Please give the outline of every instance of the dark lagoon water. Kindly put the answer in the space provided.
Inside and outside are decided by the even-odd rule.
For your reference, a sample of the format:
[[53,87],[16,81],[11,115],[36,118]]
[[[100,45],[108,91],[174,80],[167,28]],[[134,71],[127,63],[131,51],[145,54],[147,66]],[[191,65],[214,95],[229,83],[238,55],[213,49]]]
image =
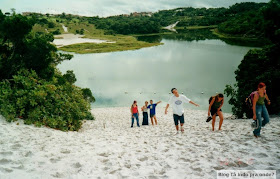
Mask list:
[[[76,85],[85,88],[90,88],[96,98],[96,102],[92,104],[92,107],[128,107],[132,104],[133,100],[137,100],[139,106],[144,105],[145,100],[153,99],[155,102],[161,100],[163,103],[158,107],[165,107],[170,95],[170,89],[174,87],[193,101],[201,105],[197,108],[187,103],[184,107],[195,109],[207,110],[209,97],[218,93],[223,93],[226,85],[235,83],[235,76],[234,72],[237,68],[244,56],[252,47],[239,46],[230,44],[214,37],[208,36],[191,35],[177,33],[172,35],[146,37],[136,37],[140,40],[153,41],[160,41],[165,44],[160,46],[145,48],[139,50],[94,54],[74,54],[74,58],[70,61],[65,61],[57,67],[64,73],[68,70],[73,70],[76,75],[77,80]],[[228,103],[228,99],[227,98],[222,111],[231,112],[231,107]]]

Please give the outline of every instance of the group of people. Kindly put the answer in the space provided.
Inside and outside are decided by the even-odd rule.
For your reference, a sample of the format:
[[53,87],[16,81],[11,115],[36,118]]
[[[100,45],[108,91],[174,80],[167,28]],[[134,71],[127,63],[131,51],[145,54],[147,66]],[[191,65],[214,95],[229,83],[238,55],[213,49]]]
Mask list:
[[[145,101],[145,104],[141,109],[143,113],[143,120],[142,125],[147,125],[149,124],[148,119],[148,109],[150,109],[150,116],[152,125],[157,125],[156,112],[156,106],[162,101],[156,102],[158,103],[153,103],[153,100],[150,100],[150,104],[148,106],[148,101]],[[139,122],[139,113],[137,103],[137,101],[134,101],[131,107],[132,121],[131,127],[133,127],[134,123],[134,118],[135,118],[137,122],[137,126],[140,127]]]
[[[260,136],[261,127],[265,126],[269,121],[269,115],[264,102],[265,98],[270,106],[270,101],[266,93],[266,85],[263,83],[259,83],[258,88],[254,97],[252,111],[253,109],[253,120],[257,121],[258,124],[256,129],[254,129],[253,134],[256,138]],[[171,91],[173,95],[170,98],[166,106],[165,111],[167,115],[169,106],[172,105],[173,111],[173,116],[176,132],[179,133],[179,131],[184,132],[183,124],[185,123],[184,118],[184,110],[183,103],[189,103],[198,107],[200,105],[192,101],[184,95],[180,94],[176,88],[172,88]],[[212,121],[212,129],[214,132],[216,119],[217,115],[220,119],[219,124],[219,129],[220,131],[223,123],[223,114],[221,109],[224,103],[224,97],[221,93],[211,97],[209,101],[208,116],[207,122]],[[156,111],[156,107],[161,101],[154,103],[152,99],[149,105],[147,100],[144,106],[140,108],[143,113],[143,121],[142,125],[148,125],[148,109],[150,109],[150,117],[152,125],[157,125]],[[134,124],[134,117],[137,122],[137,126],[140,127],[139,122],[139,113],[137,103],[137,101],[134,101],[131,107],[131,111],[132,119],[131,128]],[[263,116],[264,120],[261,120]],[[179,122],[180,124],[180,130],[179,127]]]

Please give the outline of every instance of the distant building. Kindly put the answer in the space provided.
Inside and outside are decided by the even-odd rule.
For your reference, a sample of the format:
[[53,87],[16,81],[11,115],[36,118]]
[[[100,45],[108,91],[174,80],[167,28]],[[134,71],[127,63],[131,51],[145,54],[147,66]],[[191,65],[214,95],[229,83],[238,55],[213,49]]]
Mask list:
[[24,16],[28,16],[34,14],[34,12],[23,12],[22,15]]
[[5,14],[6,16],[10,16],[12,14],[10,12],[6,12]]
[[137,17],[143,16],[147,16],[151,17],[153,13],[151,12],[134,12],[130,14],[130,16]]

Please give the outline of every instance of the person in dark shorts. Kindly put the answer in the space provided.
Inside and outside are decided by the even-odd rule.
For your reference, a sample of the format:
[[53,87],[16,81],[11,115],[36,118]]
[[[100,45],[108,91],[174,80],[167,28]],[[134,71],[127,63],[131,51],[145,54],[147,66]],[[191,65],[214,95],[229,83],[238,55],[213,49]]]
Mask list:
[[148,101],[145,101],[145,105],[140,109],[143,111],[143,120],[142,125],[149,125],[148,122],[148,110],[147,105],[148,107]]
[[221,128],[223,121],[224,117],[223,119],[223,114],[221,108],[222,107],[224,102],[224,98],[223,94],[219,93],[221,94],[217,94],[216,96],[212,96],[212,99],[209,105],[208,111],[208,115],[209,117],[211,113],[212,119],[212,129],[214,132],[215,122],[216,116],[218,115],[220,119],[219,126],[219,130],[221,130]]
[[181,132],[184,132],[184,127],[183,129],[184,121],[184,112],[183,103],[189,103],[194,105],[198,107],[199,105],[193,102],[188,98],[184,95],[180,95],[177,90],[176,88],[172,88],[171,91],[174,95],[170,97],[170,98],[167,105],[166,104],[165,114],[167,114],[167,111],[170,104],[172,105],[173,109],[173,115],[175,126],[178,134],[179,128],[179,122],[180,120]]
[[150,109],[150,116],[152,125],[154,125],[153,120],[154,118],[155,122],[155,125],[157,125],[156,110],[155,112],[156,107],[160,102],[161,104],[161,101],[157,102],[158,103],[153,104],[153,100],[150,100],[150,105],[149,105],[146,107]]

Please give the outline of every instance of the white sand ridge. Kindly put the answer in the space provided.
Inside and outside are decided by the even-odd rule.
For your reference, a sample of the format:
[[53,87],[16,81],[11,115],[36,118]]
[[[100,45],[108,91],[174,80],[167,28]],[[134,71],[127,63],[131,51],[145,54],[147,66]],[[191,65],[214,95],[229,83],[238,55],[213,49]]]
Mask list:
[[97,39],[83,38],[86,35],[74,34],[69,33],[65,34],[57,35],[54,36],[55,38],[53,42],[57,47],[61,47],[74,44],[87,43],[116,43],[116,42],[104,40]]
[[[225,119],[221,131],[211,132],[211,124],[205,122],[207,111],[199,111],[185,110],[185,132],[176,135],[171,112],[164,116],[164,108],[157,107],[158,126],[145,126],[130,128],[131,121],[129,108],[99,108],[91,110],[96,117],[96,121],[85,121],[82,129],[78,132],[63,132],[43,127],[39,128],[32,126],[23,125],[23,121],[19,121],[19,126],[14,123],[7,123],[1,116],[0,123],[0,178],[108,178],[216,178],[216,170],[277,170],[278,178],[280,173],[280,157],[279,148],[280,122],[279,118],[272,118],[270,123],[262,130],[261,137],[257,139],[253,137],[250,125],[250,120],[240,119],[236,120]],[[219,119],[215,122],[217,129]],[[231,115],[225,114],[226,118]],[[142,123],[142,114],[140,119]]]

